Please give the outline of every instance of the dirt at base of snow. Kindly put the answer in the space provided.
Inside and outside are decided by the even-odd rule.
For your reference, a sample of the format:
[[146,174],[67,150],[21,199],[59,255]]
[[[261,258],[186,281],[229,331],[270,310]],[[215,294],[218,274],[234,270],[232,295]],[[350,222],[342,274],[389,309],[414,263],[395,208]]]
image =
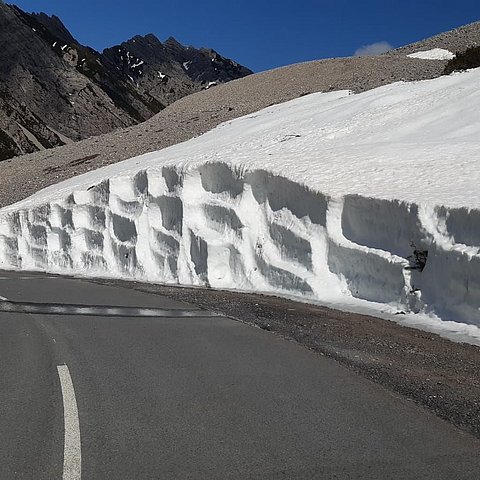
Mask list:
[[394,392],[412,400],[458,427],[480,438],[480,347],[462,343],[456,343],[434,334],[403,326],[390,321],[369,316],[339,311],[324,307],[297,302],[273,296],[222,291],[217,290],[169,286],[112,280],[94,280],[104,284],[110,284],[161,295],[198,306],[264,329],[288,339],[293,340],[322,355],[332,358]]

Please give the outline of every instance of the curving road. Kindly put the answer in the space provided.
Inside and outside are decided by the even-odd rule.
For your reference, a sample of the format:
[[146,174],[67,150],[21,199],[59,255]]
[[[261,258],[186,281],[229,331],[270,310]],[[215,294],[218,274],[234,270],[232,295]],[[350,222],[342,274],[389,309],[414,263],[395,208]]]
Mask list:
[[394,395],[340,365],[278,336],[161,296],[121,288],[38,274],[0,272],[0,479],[143,479],[220,480],[233,479],[477,479],[480,468],[480,442],[408,401]]

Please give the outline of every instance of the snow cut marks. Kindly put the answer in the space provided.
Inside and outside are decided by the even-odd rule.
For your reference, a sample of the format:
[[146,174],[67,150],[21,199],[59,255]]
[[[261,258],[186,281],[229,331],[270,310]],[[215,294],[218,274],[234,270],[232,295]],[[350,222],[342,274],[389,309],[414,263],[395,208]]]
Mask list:
[[315,300],[340,301],[349,297],[392,306],[403,311],[434,313],[442,319],[460,321],[480,326],[480,240],[479,235],[480,215],[476,210],[433,208],[391,200],[373,199],[355,195],[332,198],[265,170],[239,171],[221,162],[205,164],[196,169],[177,170],[172,166],[137,172],[133,175],[117,176],[42,205],[3,214],[0,218],[0,268],[40,269],[53,272],[116,277],[163,282],[273,292],[301,296]]

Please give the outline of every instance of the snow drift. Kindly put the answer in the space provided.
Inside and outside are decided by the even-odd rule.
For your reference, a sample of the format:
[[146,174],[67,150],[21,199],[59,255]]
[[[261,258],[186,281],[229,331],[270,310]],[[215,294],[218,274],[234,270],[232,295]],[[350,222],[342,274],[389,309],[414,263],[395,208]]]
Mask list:
[[450,60],[455,58],[455,54],[454,54],[448,50],[439,48],[435,48],[430,50],[417,52],[407,55],[407,57],[428,60]]
[[0,211],[0,267],[99,276],[110,276],[160,282],[289,294],[317,301],[368,304],[392,311],[430,313],[438,318],[480,327],[480,191],[478,187],[480,148],[480,69],[458,75],[410,84],[398,83],[353,96],[347,91],[310,95],[233,121],[188,142],[97,170],[46,189],[28,199]]

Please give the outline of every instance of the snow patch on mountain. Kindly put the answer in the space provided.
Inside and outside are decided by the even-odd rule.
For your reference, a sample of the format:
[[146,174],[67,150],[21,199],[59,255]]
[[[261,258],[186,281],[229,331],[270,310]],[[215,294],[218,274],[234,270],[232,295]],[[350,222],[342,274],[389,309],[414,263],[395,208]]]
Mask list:
[[408,57],[413,58],[429,60],[450,60],[455,58],[455,54],[445,49],[435,48],[430,50],[417,52],[407,55]]
[[357,309],[366,308],[397,315],[396,320],[480,343],[480,195],[479,186],[480,122],[478,118],[480,69],[430,81],[390,85],[357,95],[346,91],[309,95],[227,123],[193,140],[97,170],[50,187],[15,205],[0,210],[0,268],[37,269],[61,273],[102,276],[275,293]]
[[214,86],[217,86],[218,84],[218,82],[216,81],[213,81],[209,82],[205,88],[205,89],[209,89]]

